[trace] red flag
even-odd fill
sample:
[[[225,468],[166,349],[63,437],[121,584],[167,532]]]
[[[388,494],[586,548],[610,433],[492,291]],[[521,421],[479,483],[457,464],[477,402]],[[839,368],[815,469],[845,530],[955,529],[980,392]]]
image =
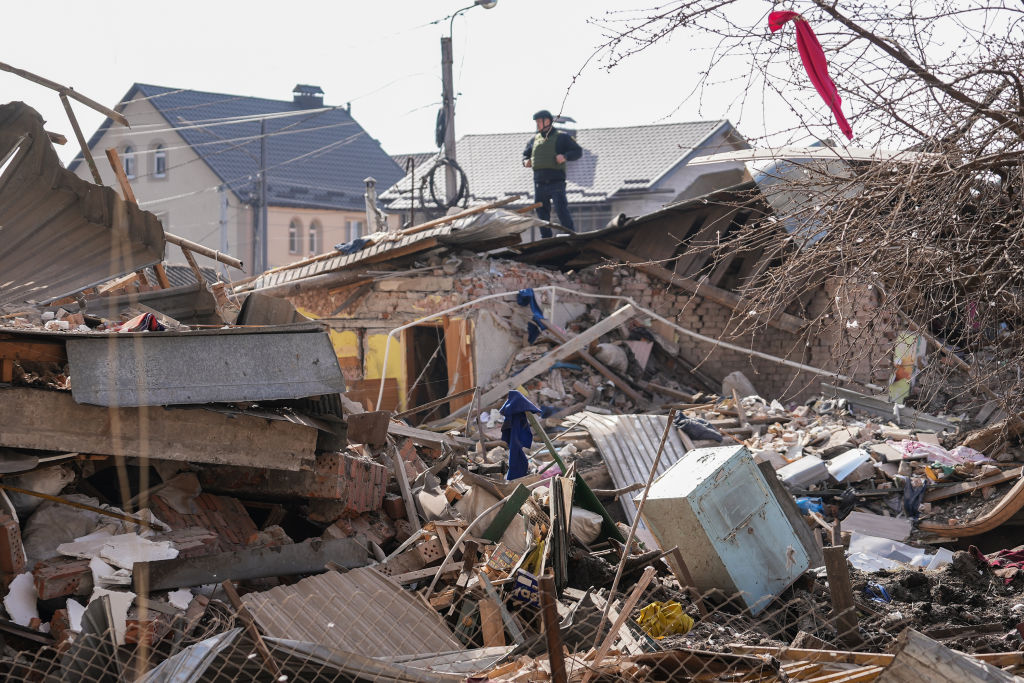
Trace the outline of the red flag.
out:
[[[774,33],[791,20],[795,20],[799,53],[808,76],[818,93],[832,111],[841,131],[849,140],[853,138],[852,129],[841,110],[841,100],[836,87],[828,72],[828,67],[823,50],[815,34],[807,22],[798,13],[791,11],[777,11],[769,14],[769,28]]]

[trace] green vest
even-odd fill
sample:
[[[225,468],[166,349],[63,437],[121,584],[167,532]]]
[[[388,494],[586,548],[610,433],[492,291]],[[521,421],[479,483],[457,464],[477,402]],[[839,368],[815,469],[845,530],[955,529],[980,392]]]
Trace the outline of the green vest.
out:
[[[534,139],[531,158],[532,168],[536,170],[543,169],[549,169],[566,171],[566,163],[560,163],[556,162],[556,142],[559,132],[553,129],[546,138],[541,132],[537,132]]]

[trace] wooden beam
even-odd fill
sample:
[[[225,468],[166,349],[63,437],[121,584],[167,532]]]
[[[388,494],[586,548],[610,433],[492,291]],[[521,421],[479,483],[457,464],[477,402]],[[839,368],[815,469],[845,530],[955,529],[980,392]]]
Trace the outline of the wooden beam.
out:
[[[281,676],[281,669],[263,640],[254,619],[242,602],[239,595],[231,581],[225,580],[221,585],[236,613],[238,618],[244,625],[250,637],[254,642],[259,653],[265,664],[273,673],[276,679]]]
[[[556,608],[555,581],[552,575],[548,573],[540,579],[540,597],[543,627],[546,638],[549,662],[551,669],[551,682],[556,683],[566,683],[567,677],[559,627],[559,620]]]
[[[885,671],[878,679],[879,683],[918,683],[923,680],[932,683],[960,683],[964,681],[985,681],[993,683],[1020,681],[1017,677],[977,658],[952,650],[912,629],[906,629],[898,636],[895,656]]]
[[[88,167],[96,184],[101,185],[102,180],[89,147],[75,115],[65,94],[61,93],[60,98],[80,146]]]
[[[409,227],[399,232],[403,235],[414,234],[438,226],[447,224],[463,218],[481,213],[487,210],[501,207],[514,202],[520,198],[518,194],[501,200],[471,208],[458,213],[432,220],[422,224]]]
[[[114,148],[109,148],[104,151],[121,188],[125,201],[138,205],[138,203],[124,169],[116,149]]]
[[[567,341],[530,365],[513,377],[499,382],[482,395],[480,402],[481,407],[488,406],[499,398],[503,399],[508,392],[551,368],[554,364],[584,349],[591,343],[605,334],[626,323],[636,315],[636,311],[631,305],[626,305],[573,338]],[[469,411],[468,407],[452,413],[451,418]]]
[[[158,263],[153,266],[160,288],[167,289],[171,287],[170,283],[163,264],[162,263]]]
[[[854,602],[850,576],[845,553],[845,548],[840,545],[823,548],[824,561],[827,574],[838,639],[843,642],[853,646],[859,646],[863,641],[858,630],[858,618]]]
[[[645,571],[622,608],[619,617],[612,625],[611,629],[601,644],[593,660],[593,667],[586,670],[583,675],[582,683],[588,683],[595,673],[596,667],[600,666],[602,660],[610,649],[616,639],[619,629],[622,627],[653,578],[655,573],[654,567],[648,567]]]
[[[580,358],[597,370],[601,375],[605,377],[637,404],[646,405],[647,401],[623,379],[604,365],[585,350],[580,350],[578,354]],[[556,339],[559,343],[563,344],[567,342],[569,338],[565,334],[549,325],[546,329],[546,332]]]
[[[36,362],[52,362],[63,363],[67,362],[66,350],[63,341],[41,341],[37,340],[27,341],[15,336],[0,334],[0,359]]]
[[[0,62],[0,70],[6,71],[53,90],[61,94],[76,100],[105,115],[124,126],[130,127],[127,119],[120,113],[108,108],[68,87],[21,69]]]
[[[745,313],[747,309],[745,302],[735,293],[686,277],[680,276],[671,271],[656,264],[646,263],[639,256],[599,240],[594,240],[587,244],[587,248],[591,249],[674,286],[740,313]],[[767,319],[768,325],[795,335],[808,322],[798,317],[784,312]]]

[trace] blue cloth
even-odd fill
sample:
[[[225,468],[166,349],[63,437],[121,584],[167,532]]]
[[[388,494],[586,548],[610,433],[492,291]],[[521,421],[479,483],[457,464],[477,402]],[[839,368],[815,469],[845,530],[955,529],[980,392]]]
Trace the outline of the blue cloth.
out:
[[[875,582],[870,582],[864,590],[865,595],[875,602],[886,603],[890,603],[892,598],[884,586]]]
[[[532,288],[520,289],[517,295],[517,304],[521,306],[529,306],[532,314],[532,320],[528,325],[527,331],[529,343],[534,343],[539,335],[540,331],[546,329],[544,322],[544,316],[537,302],[535,294]]]
[[[540,413],[540,409],[519,392],[515,390],[510,390],[506,401],[498,412],[505,418],[501,431],[502,440],[507,444],[509,453],[508,471],[505,479],[510,481],[525,476],[528,472],[528,461],[522,449],[532,447],[533,439],[533,433],[526,415],[527,412]]]
[[[369,239],[361,237],[345,243],[341,243],[334,246],[335,250],[347,255],[362,250],[370,241]]]
[[[796,503],[801,512],[805,514],[811,511],[822,513],[824,512],[823,502],[821,498],[804,497],[796,498]]]

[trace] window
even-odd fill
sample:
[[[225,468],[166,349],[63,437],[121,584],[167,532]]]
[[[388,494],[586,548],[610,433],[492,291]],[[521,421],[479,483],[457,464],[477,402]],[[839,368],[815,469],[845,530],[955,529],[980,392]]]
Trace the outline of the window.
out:
[[[321,238],[321,227],[319,221],[314,221],[310,224],[309,233],[309,254],[317,254],[319,253]]]
[[[299,253],[299,237],[301,229],[301,225],[298,219],[294,219],[290,222],[288,236],[289,253],[294,254]]]
[[[123,166],[125,174],[129,179],[136,177],[136,162],[134,149],[131,145],[124,147],[123,154]]]
[[[167,174],[167,166],[166,151],[163,145],[157,145],[154,154],[154,167],[153,176],[159,178],[164,178]]]
[[[346,226],[348,237],[348,242],[357,239],[362,236],[363,228],[363,222],[358,220],[346,220]]]

